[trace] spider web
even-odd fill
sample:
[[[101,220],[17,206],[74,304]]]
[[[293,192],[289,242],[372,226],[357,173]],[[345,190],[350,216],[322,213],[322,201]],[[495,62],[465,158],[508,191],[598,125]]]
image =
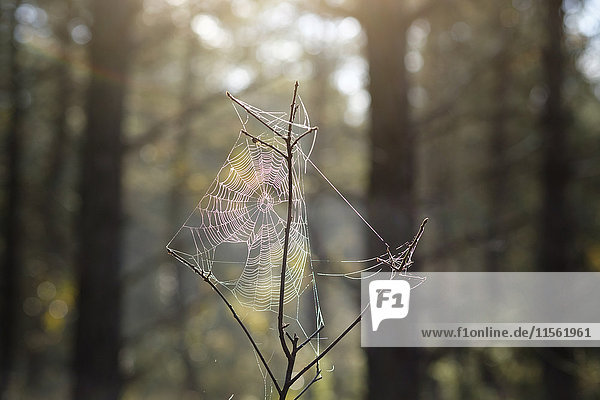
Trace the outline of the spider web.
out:
[[[290,126],[288,113],[263,111],[236,98],[233,105],[242,127],[228,156],[207,191],[183,225],[168,244],[167,249],[203,276],[208,276],[212,281],[228,290],[242,306],[250,310],[278,312],[282,261],[287,217],[289,171],[284,155],[287,150],[285,140]],[[319,331],[324,325],[313,266],[314,262],[331,262],[327,260],[312,260],[311,255],[304,184],[304,175],[309,166],[322,178],[382,243],[385,253],[369,259],[338,262],[367,264],[366,268],[344,273],[322,273],[318,275],[360,279],[361,272],[378,272],[390,268],[408,277],[408,272],[414,247],[407,243],[391,251],[389,245],[310,159],[316,138],[316,131],[311,140],[303,139],[311,145],[306,153],[299,144],[292,153],[292,198],[290,231],[283,303],[285,307],[284,320],[304,339],[312,337],[308,344],[315,354],[319,354],[321,337]],[[311,129],[308,113],[298,95],[297,122],[291,123],[292,142]],[[271,397],[272,389],[267,389],[267,374],[256,357],[265,385],[265,398]],[[416,246],[421,232],[413,240]]]
[[[227,158],[208,190],[192,213],[167,247],[196,267],[198,272],[214,277],[217,282],[231,291],[241,304],[256,311],[277,311],[278,305],[288,200],[288,170],[285,158],[265,145],[245,136],[241,131]],[[285,284],[284,305],[300,297],[308,287],[316,288],[311,262],[303,178],[306,156],[299,147],[293,154],[292,183],[292,221],[290,226],[289,245]],[[221,258],[225,252],[219,250],[224,244],[246,244],[245,264],[237,277],[222,264],[237,264],[236,260],[225,260]],[[287,134],[286,114],[263,112],[247,104],[248,109],[253,109],[267,125],[283,134]],[[285,144],[282,139],[269,132],[262,132],[254,136],[284,152]],[[305,116],[303,124],[294,124],[294,128],[305,130],[309,128],[307,113],[301,112]],[[248,117],[242,118],[238,112],[243,131],[248,129]]]
[[[278,312],[279,304],[281,271],[287,218],[289,171],[285,157],[286,145],[281,136],[287,136],[290,124],[286,112],[266,112],[236,99],[240,105],[233,104],[241,124],[241,130],[223,165],[207,191],[186,221],[167,246],[168,250],[184,260],[200,274],[228,290],[246,310]],[[309,156],[297,145],[292,155],[292,202],[284,297],[284,321],[302,340],[311,339],[305,348],[311,348],[313,356],[319,354],[321,337],[318,331],[324,324],[311,257],[303,174]],[[293,141],[310,128],[310,122],[302,101],[298,96],[297,121],[290,126]],[[267,386],[268,375],[255,355],[265,386],[265,398],[271,397],[272,389]],[[258,141],[246,136],[243,132],[250,132]],[[268,144],[282,153],[277,152],[260,141]],[[252,118],[246,110],[250,110],[256,118]],[[271,327],[271,334],[277,331]]]

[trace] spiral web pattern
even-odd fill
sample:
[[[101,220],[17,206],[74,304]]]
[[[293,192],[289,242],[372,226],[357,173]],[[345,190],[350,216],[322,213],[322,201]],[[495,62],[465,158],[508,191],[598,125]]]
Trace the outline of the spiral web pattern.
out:
[[[187,220],[168,245],[168,249],[188,261],[202,274],[208,275],[219,284],[231,291],[241,305],[256,311],[278,311],[281,271],[287,214],[288,194],[288,170],[286,160],[282,155],[261,143],[243,135],[241,131],[227,158],[208,190]],[[297,324],[303,335],[308,336],[300,323],[301,305],[300,297],[308,288],[311,293],[314,310],[309,313],[316,319],[308,335],[323,324],[311,260],[303,177],[307,155],[297,145],[293,152],[292,175],[292,214],[285,281],[285,293],[283,301],[290,309],[286,308],[286,318]],[[243,102],[262,122],[282,135],[287,135],[289,122],[285,113],[265,112]],[[251,134],[285,153],[284,140],[263,126],[264,131]],[[301,101],[298,113],[301,123],[292,123],[292,139],[310,128],[307,114]],[[249,131],[249,116],[234,106],[244,130]],[[245,255],[240,255],[240,247],[234,244],[244,245]]]

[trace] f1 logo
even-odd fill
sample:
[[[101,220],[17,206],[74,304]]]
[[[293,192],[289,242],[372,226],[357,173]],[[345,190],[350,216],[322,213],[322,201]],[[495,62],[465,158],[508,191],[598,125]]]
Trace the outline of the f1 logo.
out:
[[[401,319],[406,317],[409,311],[410,289],[410,285],[407,281],[401,280],[377,280],[369,283],[369,296],[371,307],[372,329],[376,332],[381,322],[386,319]]]

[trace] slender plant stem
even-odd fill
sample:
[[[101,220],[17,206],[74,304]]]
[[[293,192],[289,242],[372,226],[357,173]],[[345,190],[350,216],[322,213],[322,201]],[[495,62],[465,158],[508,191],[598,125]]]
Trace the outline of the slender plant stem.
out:
[[[280,395],[280,399],[285,399],[291,383],[291,379],[297,351],[297,340],[292,342],[292,352],[288,347],[285,341],[284,321],[283,323],[284,309],[285,283],[287,266],[287,259],[289,251],[289,242],[293,211],[293,154],[292,127],[296,112],[296,104],[297,90],[299,85],[296,80],[290,108],[290,112],[287,135],[284,139],[286,143],[286,147],[287,153],[286,160],[288,171],[288,193],[287,216],[284,241],[281,271],[278,311],[278,330],[280,342],[287,359],[287,365],[285,379]]]
[[[289,119],[287,137],[290,141],[291,143],[291,139],[292,127],[296,112],[296,106],[297,90],[299,85],[298,81],[296,81],[294,87],[294,88],[291,105],[290,106],[290,115]],[[293,147],[293,144],[292,146],[289,147]]]

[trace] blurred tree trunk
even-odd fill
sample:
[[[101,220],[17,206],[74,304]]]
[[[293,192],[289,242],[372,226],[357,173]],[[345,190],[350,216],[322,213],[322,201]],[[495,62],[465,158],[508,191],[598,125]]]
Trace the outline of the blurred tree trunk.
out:
[[[391,246],[400,244],[414,235],[414,198],[415,160],[414,137],[409,116],[409,106],[407,96],[408,80],[404,62],[407,24],[403,18],[403,2],[392,0],[379,1],[376,7],[366,3],[361,14],[368,41],[367,54],[369,66],[371,105],[371,160],[370,183],[368,189],[368,211],[369,219]],[[419,365],[420,361],[420,350],[411,348],[368,348],[367,352],[368,362],[368,398],[381,400],[402,398],[408,400],[418,398],[420,383]],[[377,238],[372,238],[369,243],[369,254],[382,254],[386,249]]]
[[[493,102],[490,121],[490,137],[488,151],[491,171],[489,176],[488,195],[487,241],[486,241],[483,270],[489,272],[497,272],[506,271],[504,252],[506,245],[506,232],[502,225],[503,218],[507,210],[508,194],[510,190],[508,183],[508,167],[506,157],[506,150],[508,135],[507,127],[510,117],[510,102],[509,98],[513,77],[511,69],[511,45],[512,31],[501,24],[500,15],[507,2],[500,2],[493,10],[494,19],[492,23],[493,29],[499,33],[500,48],[492,66],[493,76],[491,91]],[[475,358],[480,367],[482,381],[502,398],[506,397],[504,386],[499,379],[488,351],[475,351],[468,349]],[[465,349],[457,349],[457,352],[465,353]],[[491,287],[490,291],[495,291],[495,287]]]
[[[539,271],[564,272],[573,270],[571,255],[572,247],[572,236],[574,232],[573,221],[568,203],[568,193],[571,177],[568,159],[569,155],[568,126],[569,115],[563,104],[563,88],[565,77],[565,64],[563,48],[564,34],[562,0],[550,0],[544,3],[546,42],[544,47],[542,65],[548,96],[541,118],[542,144],[542,159],[541,182],[542,200],[540,222],[538,266]],[[577,398],[577,387],[575,373],[568,367],[573,361],[573,350],[568,348],[551,348],[546,350],[543,364],[545,398],[551,400],[558,399]]]
[[[503,254],[503,249],[505,242],[505,238],[500,226],[505,209],[504,208],[507,200],[506,196],[509,192],[507,181],[507,167],[505,157],[507,134],[506,126],[510,112],[508,102],[508,90],[511,78],[508,40],[504,39],[502,48],[495,59],[494,68],[493,98],[495,106],[492,112],[489,151],[491,170],[488,193],[489,203],[488,238],[486,245],[486,270],[492,272],[498,272],[502,270]],[[503,29],[500,25],[497,29]]]
[[[194,83],[193,63],[198,47],[198,41],[194,32],[190,29],[186,31],[187,39],[185,45],[185,52],[182,62],[182,77],[179,104],[182,114],[178,126],[181,130],[175,149],[175,157],[172,169],[173,177],[169,205],[169,221],[182,221],[184,217],[182,213],[186,206],[182,200],[185,196],[187,182],[190,176],[190,141],[192,133],[191,126],[191,114],[182,112],[192,103]],[[176,325],[178,330],[178,349],[185,368],[185,389],[194,392],[199,392],[200,386],[197,377],[194,363],[189,354],[189,348],[185,340],[186,336],[188,316],[185,292],[186,287],[185,282],[190,280],[190,275],[194,281],[195,276],[190,269],[178,264],[175,268],[176,282],[175,303],[176,313],[178,320]],[[190,16],[194,15],[194,7],[188,5]],[[168,255],[171,262],[173,257]],[[170,230],[168,235],[173,234]]]
[[[59,62],[55,69],[57,102],[53,136],[49,146],[47,168],[45,172],[44,183],[45,200],[43,204],[43,212],[47,241],[46,246],[50,254],[61,256],[66,252],[64,238],[59,227],[66,222],[61,220],[58,210],[60,209],[59,198],[61,180],[63,176],[69,138],[68,131],[67,115],[72,91],[71,71],[69,62]],[[54,27],[61,60],[69,60],[71,37],[68,25],[72,16],[73,5],[71,0],[64,1],[67,12],[63,19]]]
[[[541,231],[540,240],[539,269],[545,271],[567,271],[572,269],[569,257],[573,228],[567,204],[567,191],[571,177],[568,159],[568,134],[567,130],[568,116],[563,103],[562,87],[564,83],[565,70],[562,46],[564,40],[563,29],[563,13],[561,8],[562,0],[552,0],[547,3],[546,18],[546,44],[543,54],[543,71],[548,94],[541,119],[542,141],[542,174],[541,179],[542,189]]]
[[[67,233],[72,233],[73,226],[72,213],[67,213],[61,203],[60,198],[64,193],[63,179],[65,175],[65,166],[69,160],[68,148],[69,140],[67,116],[72,90],[71,70],[69,62],[56,62],[49,71],[55,84],[53,89],[55,101],[52,111],[54,115],[51,140],[47,150],[47,159],[45,163],[41,192],[37,206],[43,222],[43,234],[42,243],[47,263],[51,277],[65,276],[73,271],[66,269],[72,267],[72,247],[67,237]],[[44,380],[44,373],[51,368],[56,361],[49,348],[32,346],[26,349],[27,369],[25,384],[33,396],[44,396],[46,389],[41,384]],[[55,33],[57,48],[60,60],[69,60],[71,39],[69,27],[69,23],[73,15],[73,9],[72,0],[62,0],[66,12],[60,18],[53,21],[52,29]],[[37,318],[32,321],[31,328],[40,333],[44,331],[44,319]]]
[[[22,93],[23,87],[22,76],[23,72],[20,67],[18,59],[19,55],[19,46],[15,38],[14,33],[17,26],[15,11],[20,5],[21,1],[16,1],[10,12],[9,47],[9,61],[10,85],[9,90],[10,104],[6,149],[7,153],[5,197],[6,204],[4,226],[5,245],[4,250],[4,258],[0,278],[0,321],[2,325],[0,332],[0,397],[3,397],[8,387],[10,374],[13,368],[16,354],[17,343],[16,336],[19,312],[18,291],[20,280],[19,252],[21,233],[20,215],[21,183],[22,179],[20,165],[22,156],[23,134],[23,122]]]
[[[132,49],[131,29],[134,23],[135,9],[134,2],[115,0],[94,0],[91,5],[94,22],[92,29],[93,38],[90,44],[90,62],[93,71],[87,96],[87,124],[83,139],[81,178],[80,243],[78,263],[79,283],[78,312],[74,360],[74,396],[78,399],[118,399],[121,388],[121,379],[118,356],[120,344],[121,294],[119,271],[121,266],[122,188],[122,127],[128,70]]]

